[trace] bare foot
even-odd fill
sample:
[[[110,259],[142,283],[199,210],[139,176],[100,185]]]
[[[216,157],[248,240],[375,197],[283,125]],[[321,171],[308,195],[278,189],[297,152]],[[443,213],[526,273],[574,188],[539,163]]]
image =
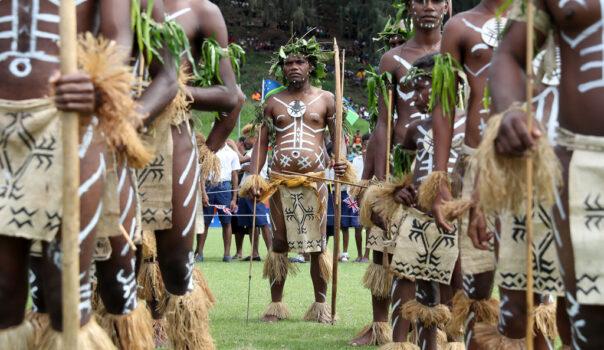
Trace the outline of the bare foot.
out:
[[[261,319],[261,321],[268,323],[272,323],[280,321],[278,320],[280,319],[276,316],[272,315],[264,315]]]
[[[375,344],[373,330],[371,327],[354,339],[349,342],[349,345],[354,346],[373,346],[378,344]]]

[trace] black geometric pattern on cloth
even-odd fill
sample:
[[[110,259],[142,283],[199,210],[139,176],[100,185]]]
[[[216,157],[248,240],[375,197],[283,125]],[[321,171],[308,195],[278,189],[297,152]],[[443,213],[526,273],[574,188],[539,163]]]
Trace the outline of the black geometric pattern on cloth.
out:
[[[305,222],[315,220],[316,217],[315,212],[315,208],[311,206],[307,207],[304,207],[304,197],[303,193],[293,193],[290,195],[293,202],[293,207],[289,208],[285,208],[284,212],[287,221],[294,221],[297,225],[297,234],[302,235],[307,234],[307,229],[305,225]]]
[[[144,184],[148,180],[151,182],[161,182],[164,176],[165,160],[164,156],[160,155],[154,159],[149,165],[140,171],[138,178],[139,184]]]
[[[322,247],[323,240],[319,238],[319,240],[297,241],[294,242],[290,241],[288,242],[288,246],[290,250],[300,249],[303,250],[309,250],[314,249],[320,247]]]
[[[600,225],[604,219],[604,206],[600,203],[600,199],[601,195],[599,193],[596,195],[589,194],[585,199],[584,203],[586,215],[585,216],[585,225],[588,230],[600,230]]]
[[[41,137],[37,141],[34,137],[26,128],[24,121],[33,117],[32,113],[26,112],[8,112],[3,115],[12,119],[0,133],[0,168],[3,173],[2,182],[0,185],[0,198],[7,198],[11,200],[18,201],[24,196],[23,191],[25,186],[21,182],[24,175],[33,169],[44,172],[52,167],[54,160],[54,153],[57,149],[58,144],[54,136]],[[19,229],[25,226],[33,227],[33,217],[40,211],[36,210],[29,210],[25,207],[9,207],[12,217],[8,224],[13,225]],[[21,142],[23,149],[30,150],[21,164],[15,164],[11,158],[8,144],[16,141]],[[59,220],[54,215],[46,213],[48,221],[45,227],[53,228],[57,227],[56,220]],[[4,210],[3,206],[0,210]]]
[[[601,292],[597,286],[597,281],[600,276],[595,276],[587,274],[583,274],[577,278],[576,283],[577,293],[581,293],[587,296],[593,293],[600,294]]]
[[[554,260],[548,260],[545,255],[549,249],[553,249],[554,241],[554,224],[553,219],[546,209],[539,205],[535,213],[547,229],[546,234],[540,242],[533,241],[533,259],[534,283],[535,289],[547,292],[557,292],[563,289],[563,281],[554,275],[558,267],[558,262]],[[499,272],[501,287],[512,290],[526,289],[526,272],[519,273],[505,272]],[[526,240],[526,216],[514,216],[513,221],[512,237],[515,242],[525,244]]]
[[[413,276],[421,279],[441,282],[448,281],[453,271],[441,268],[441,257],[436,253],[439,249],[455,247],[455,238],[457,234],[457,227],[451,232],[447,232],[437,227],[440,236],[437,239],[430,243],[426,234],[426,230],[430,225],[434,225],[434,222],[428,221],[421,221],[413,217],[411,231],[408,236],[409,240],[419,243],[423,246],[425,253],[423,254],[416,252],[415,259],[416,263],[406,263],[402,261],[395,260],[393,270],[403,276]]]

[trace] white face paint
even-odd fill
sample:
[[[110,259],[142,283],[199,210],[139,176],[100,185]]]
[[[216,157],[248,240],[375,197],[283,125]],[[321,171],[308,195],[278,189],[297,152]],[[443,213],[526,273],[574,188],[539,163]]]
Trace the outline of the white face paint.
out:
[[[38,39],[47,39],[56,43],[60,40],[58,34],[43,31],[38,28],[39,23],[59,23],[60,20],[58,15],[50,13],[40,13],[40,0],[31,0],[31,3],[26,5],[17,0],[12,0],[11,6],[12,12],[9,16],[0,17],[0,23],[10,23],[12,29],[0,32],[0,40],[10,40],[10,50],[6,51],[0,53],[0,62],[10,59],[9,70],[12,75],[19,78],[23,78],[29,76],[32,70],[32,65],[31,60],[58,63],[59,59],[55,56],[38,49]],[[20,13],[24,13],[24,16],[32,18],[29,23],[20,23]],[[28,48],[20,48],[19,43],[23,41],[22,36],[28,38]],[[58,7],[60,4],[60,0],[47,0]],[[87,1],[85,0],[76,0],[75,5],[77,6]]]
[[[598,70],[600,74],[599,78],[579,84],[578,87],[579,92],[584,93],[591,90],[604,87],[604,0],[599,0],[601,12],[601,19],[585,29],[577,35],[572,37],[561,30],[560,36],[565,43],[572,49],[577,49],[583,43],[593,37],[596,39],[591,41],[594,45],[584,47],[579,49],[579,56],[583,59],[596,53],[600,57],[593,57],[581,65],[580,71],[585,72],[593,70]],[[560,8],[571,2],[576,2],[585,7],[585,2],[576,0],[572,1],[566,1],[562,0],[560,3]]]

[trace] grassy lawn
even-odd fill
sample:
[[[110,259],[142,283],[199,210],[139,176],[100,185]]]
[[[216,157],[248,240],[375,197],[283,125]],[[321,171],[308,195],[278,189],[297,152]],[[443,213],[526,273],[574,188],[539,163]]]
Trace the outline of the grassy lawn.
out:
[[[361,328],[371,320],[370,293],[361,286],[361,279],[368,264],[351,263],[339,263],[338,304],[339,321],[334,325],[323,325],[301,321],[302,317],[313,300],[313,291],[309,273],[309,263],[300,264],[300,273],[295,277],[287,279],[284,300],[289,307],[292,315],[289,320],[273,324],[262,323],[259,319],[270,299],[270,292],[268,282],[262,279],[262,263],[254,263],[252,274],[252,286],[250,306],[250,323],[245,325],[249,263],[236,261],[229,263],[222,263],[222,239],[219,229],[211,229],[205,248],[205,262],[199,265],[203,271],[217,299],[217,303],[211,313],[211,329],[218,349],[348,349],[347,343]],[[249,240],[244,247],[244,255],[250,251]],[[354,240],[352,238],[350,250],[354,251]],[[267,250],[263,250],[261,254],[264,259]],[[357,258],[352,252],[352,259]]]

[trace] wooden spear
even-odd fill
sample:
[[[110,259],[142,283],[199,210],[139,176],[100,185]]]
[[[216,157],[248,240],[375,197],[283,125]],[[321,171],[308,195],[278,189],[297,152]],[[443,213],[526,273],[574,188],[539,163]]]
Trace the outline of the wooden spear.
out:
[[[334,247],[333,260],[331,314],[332,324],[335,323],[337,295],[338,269],[340,243],[340,239],[339,235],[341,223],[341,184],[335,181],[334,206]],[[335,69],[335,79],[336,119],[334,142],[333,148],[334,152],[334,159],[337,164],[341,159],[342,128],[343,108],[343,89],[341,72],[339,47],[335,38],[334,39]]]
[[[248,289],[247,298],[246,321],[246,326],[249,322],[250,301],[251,289],[252,271],[253,259],[253,255],[255,239],[256,227],[256,212],[257,198],[254,194],[253,205],[253,216],[252,220],[251,241],[251,251],[249,264],[248,275]],[[259,159],[261,143],[262,129],[263,128],[259,128],[257,146],[256,151],[255,168],[255,174],[260,175],[259,166]]]
[[[78,238],[80,226],[80,204],[78,192],[80,180],[79,173],[78,145],[79,141],[78,124],[78,113],[63,113],[62,117],[63,161],[63,209],[61,235],[62,263],[62,307],[63,329],[62,333],[64,349],[78,349],[78,335],[80,324],[79,304],[80,300],[79,289],[79,245]],[[77,72],[77,34],[75,1],[71,0],[61,0],[59,12],[60,18],[60,50],[61,74],[69,74]]]
[[[533,276],[533,254],[532,250],[533,234],[533,226],[532,222],[533,214],[533,159],[531,154],[526,158],[526,176],[527,188],[526,211],[526,263],[527,285],[526,292],[527,314],[526,341],[526,346],[527,350],[533,350],[533,334],[534,304],[533,287],[534,283]],[[532,101],[533,97],[533,53],[534,33],[533,29],[534,25],[534,3],[530,0],[527,3],[527,23],[526,46],[526,91],[527,127],[530,133],[533,126]]]

